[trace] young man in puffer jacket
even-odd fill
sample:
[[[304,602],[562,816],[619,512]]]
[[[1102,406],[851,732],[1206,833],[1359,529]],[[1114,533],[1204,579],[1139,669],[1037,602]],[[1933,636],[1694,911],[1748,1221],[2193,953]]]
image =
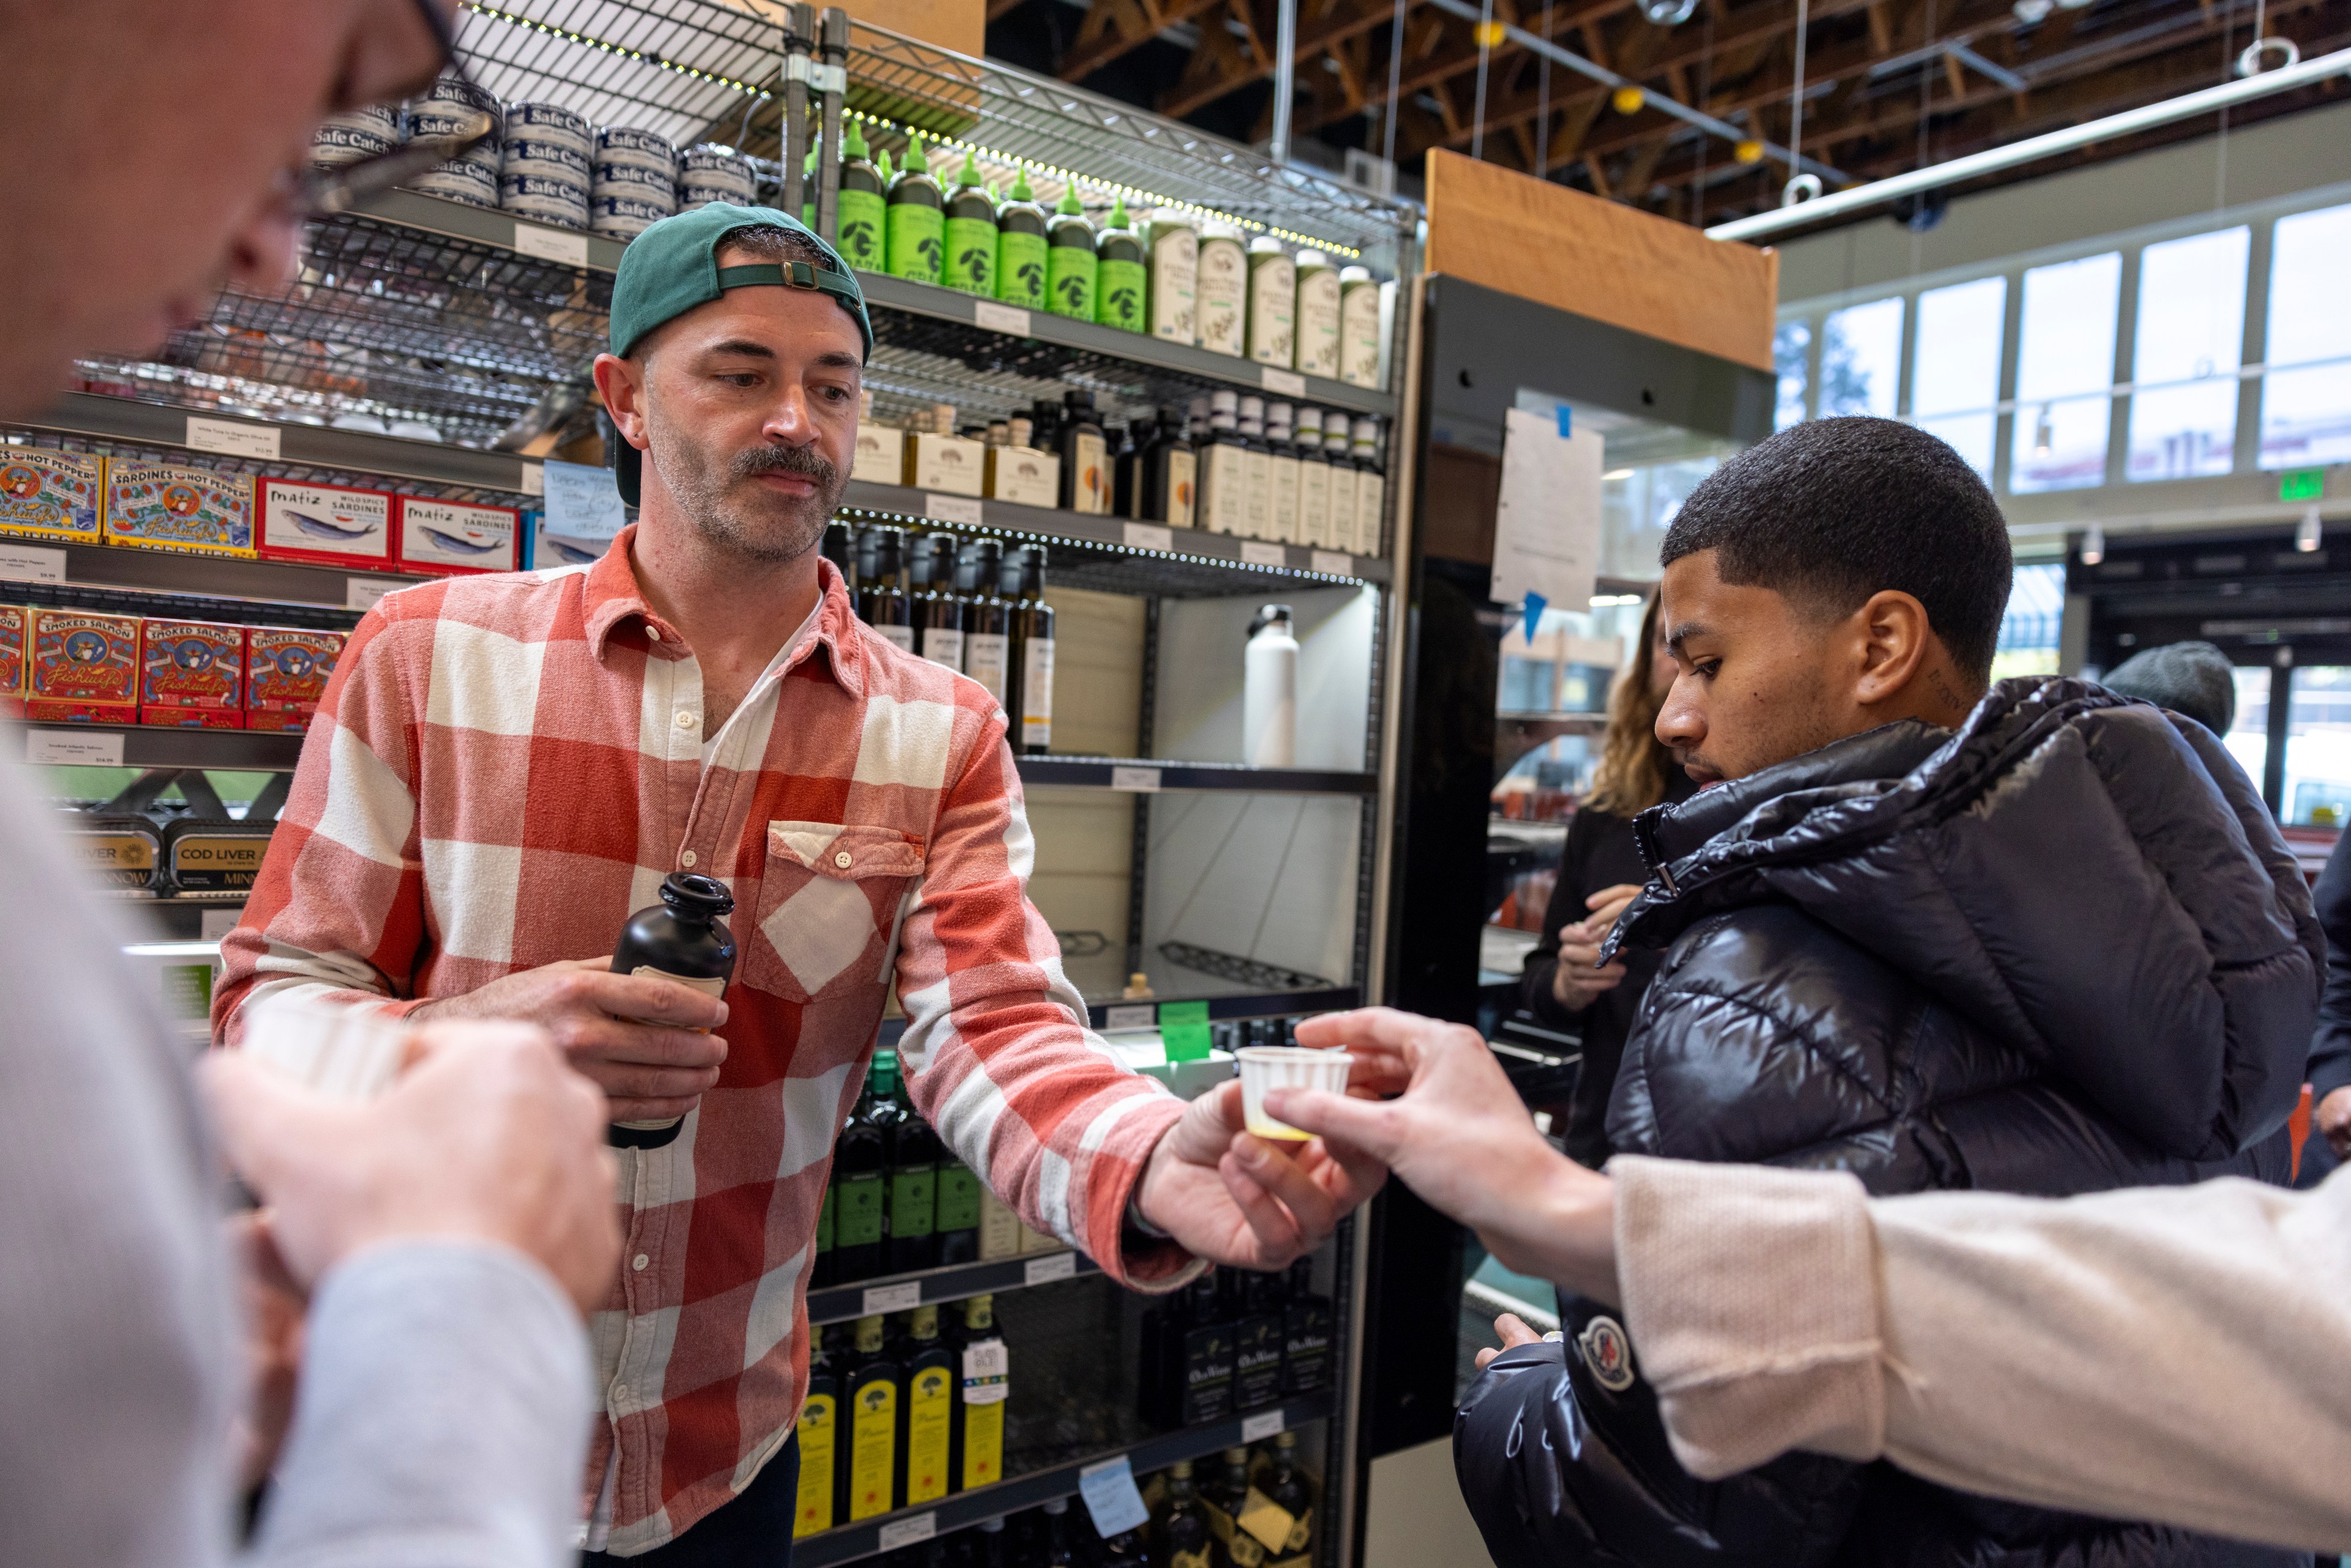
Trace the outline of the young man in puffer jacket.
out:
[[[2003,520],[1980,479],[1941,441],[1895,422],[1848,417],[1798,425],[1728,463],[1688,497],[1665,541],[1664,611],[1679,674],[1656,727],[1702,791],[1637,821],[1651,883],[1618,927],[1616,941],[1667,950],[1626,1048],[1608,1124],[1616,1148],[1652,1156],[1849,1170],[1877,1196],[1965,1186],[2050,1197],[2240,1175],[2281,1181],[2323,965],[2323,944],[2302,879],[2252,784],[2202,727],[2072,680],[1988,680],[2012,568]],[[1466,1490],[1500,1563],[1795,1568],[2281,1568],[2310,1558],[2156,1526],[2071,1515],[1966,1495],[1877,1465],[1796,1453],[1722,1482],[1698,1482],[1674,1461],[1634,1343],[1599,1303],[1570,1297],[1562,1329],[1577,1350],[1541,1410],[1468,1412],[1456,1441]],[[1504,1416],[1548,1430],[1550,1443],[1481,1443],[1475,1428]]]

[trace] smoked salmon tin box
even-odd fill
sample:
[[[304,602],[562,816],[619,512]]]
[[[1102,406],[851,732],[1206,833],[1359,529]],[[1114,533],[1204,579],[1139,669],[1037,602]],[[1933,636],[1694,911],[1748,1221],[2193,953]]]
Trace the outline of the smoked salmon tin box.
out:
[[[100,542],[99,505],[103,489],[103,459],[72,454],[0,446],[0,535],[93,544]]]
[[[252,480],[184,466],[110,461],[106,475],[105,542],[111,545],[251,558],[255,557]]]
[[[37,721],[131,723],[136,722],[141,623],[139,618],[78,611],[34,609],[26,718]]]
[[[343,633],[326,630],[254,627],[247,630],[246,729],[306,732],[344,645]]]
[[[263,478],[256,484],[257,549],[261,558],[377,570],[390,570],[393,559],[393,497],[385,492]]]
[[[397,570],[443,575],[512,571],[519,569],[520,513],[514,508],[406,496],[400,497]]]
[[[148,619],[141,623],[141,723],[198,727],[245,728],[246,627],[234,624]]]
[[[23,717],[23,704],[26,677],[26,650],[28,645],[32,611],[26,606],[0,605],[0,715],[12,717]]]

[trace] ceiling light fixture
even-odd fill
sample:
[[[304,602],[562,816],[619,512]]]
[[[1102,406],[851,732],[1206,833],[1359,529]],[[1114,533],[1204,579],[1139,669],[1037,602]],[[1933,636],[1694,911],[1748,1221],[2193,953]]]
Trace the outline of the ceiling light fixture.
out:
[[[2313,553],[2320,549],[2323,538],[2323,528],[2319,507],[2314,503],[2303,515],[2296,528],[2294,540],[2296,551],[2303,553]]]
[[[2084,566],[2096,566],[2103,562],[2105,556],[2105,541],[2102,528],[2094,524],[2083,535],[2079,551],[2079,559]]]

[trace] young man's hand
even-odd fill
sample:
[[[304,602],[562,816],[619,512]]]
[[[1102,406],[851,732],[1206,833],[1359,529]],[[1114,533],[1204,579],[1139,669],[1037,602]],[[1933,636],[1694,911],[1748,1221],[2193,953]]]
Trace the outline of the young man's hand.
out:
[[[318,1094],[239,1051],[214,1053],[203,1064],[204,1080],[231,1166],[266,1205],[270,1237],[292,1280],[307,1291],[336,1264],[374,1244],[416,1239],[471,1239],[512,1248],[541,1264],[584,1312],[603,1301],[612,1286],[622,1239],[615,1207],[615,1163],[602,1143],[609,1114],[601,1092],[567,1067],[542,1030],[515,1024],[447,1024],[422,1031],[420,1059],[387,1092],[370,1102],[352,1102]]]
[[[1472,1228],[1505,1266],[1607,1301],[1615,1299],[1612,1189],[1607,1180],[1558,1154],[1534,1128],[1531,1114],[1477,1031],[1385,1008],[1316,1017],[1297,1026],[1301,1045],[1344,1048],[1356,1057],[1348,1097],[1296,1089],[1272,1091],[1266,1100],[1269,1113],[1322,1136],[1336,1157],[1358,1151],[1388,1167],[1432,1206]],[[1402,1093],[1395,1099],[1376,1102],[1353,1096],[1356,1089]]]
[[[413,1020],[507,1019],[535,1024],[547,1030],[569,1063],[605,1092],[614,1122],[659,1121],[684,1116],[717,1081],[727,1050],[725,1040],[709,1032],[727,1021],[726,1004],[675,981],[611,973],[609,957],[559,962],[510,976],[463,995],[432,999],[410,1013]]]
[[[1198,1097],[1158,1144],[1136,1189],[1143,1217],[1171,1234],[1186,1249],[1215,1263],[1262,1270],[1278,1270],[1319,1246],[1343,1218],[1377,1191],[1387,1174],[1379,1162],[1358,1151],[1330,1148],[1318,1140],[1284,1145],[1245,1132],[1240,1085],[1237,1079]]]

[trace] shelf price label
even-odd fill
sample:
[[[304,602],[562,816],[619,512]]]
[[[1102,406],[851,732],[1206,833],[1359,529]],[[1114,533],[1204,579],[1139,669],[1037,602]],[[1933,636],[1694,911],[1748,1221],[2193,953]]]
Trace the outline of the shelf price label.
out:
[[[124,737],[120,732],[108,734],[87,731],[33,730],[26,733],[26,761],[37,764],[116,767],[124,766]]]
[[[1270,1439],[1285,1430],[1284,1413],[1280,1407],[1244,1416],[1241,1426],[1241,1442],[1244,1446]]]
[[[1157,792],[1161,788],[1161,770],[1155,768],[1128,767],[1113,766],[1110,786],[1114,790],[1132,792]]]
[[[1071,1250],[1029,1260],[1024,1266],[1024,1286],[1032,1286],[1073,1278],[1076,1272],[1076,1254]]]
[[[888,1552],[934,1539],[936,1533],[936,1511],[925,1511],[911,1518],[883,1523],[878,1532],[878,1546],[882,1552]]]
[[[908,1281],[901,1283],[867,1288],[862,1293],[862,1315],[871,1316],[911,1310],[921,1304],[921,1284],[919,1281]]]
[[[1310,570],[1324,574],[1345,576],[1353,574],[1353,559],[1347,553],[1316,549],[1311,552]]]
[[[589,241],[586,233],[566,231],[519,221],[515,224],[514,249],[520,255],[569,266],[586,267],[589,261]]]
[[[1296,398],[1305,395],[1307,389],[1306,378],[1301,374],[1268,365],[1262,368],[1262,385],[1264,390],[1278,396]]]
[[[1123,525],[1122,540],[1127,549],[1172,553],[1174,543],[1172,528],[1129,521]]]
[[[983,299],[975,303],[975,323],[981,328],[1023,338],[1030,335],[1030,313],[1026,309]]]
[[[409,580],[377,577],[347,576],[345,608],[363,612],[371,610],[389,592],[411,584]]]
[[[1106,1009],[1103,1028],[1106,1031],[1116,1031],[1147,1030],[1155,1027],[1156,1009],[1150,1003],[1112,1005]]]
[[[184,444],[192,450],[261,460],[278,460],[281,456],[281,432],[274,427],[191,415],[187,418]]]
[[[1244,541],[1240,547],[1240,559],[1245,564],[1281,569],[1287,565],[1286,550],[1280,544],[1257,541]]]
[[[925,515],[931,519],[968,527],[983,526],[983,509],[980,498],[925,492]]]
[[[0,580],[48,583],[64,583],[67,580],[68,553],[62,549],[5,545],[0,547]]]

